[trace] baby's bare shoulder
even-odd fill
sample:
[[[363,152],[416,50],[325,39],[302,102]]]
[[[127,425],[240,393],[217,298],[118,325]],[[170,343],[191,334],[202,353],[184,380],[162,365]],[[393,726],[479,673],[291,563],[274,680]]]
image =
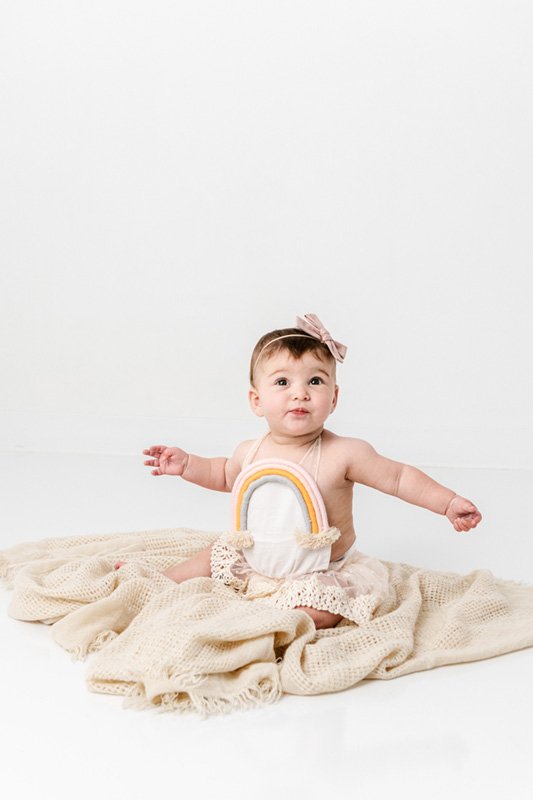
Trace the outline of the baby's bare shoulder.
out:
[[[329,451],[345,472],[346,479],[354,483],[359,483],[376,488],[388,493],[394,493],[403,466],[401,462],[390,459],[378,453],[368,441],[353,437],[337,437],[331,440],[333,449]]]
[[[228,491],[232,488],[235,481],[239,473],[241,472],[243,463],[247,453],[255,440],[245,440],[236,446],[230,458],[228,458],[225,467],[226,483]]]
[[[255,440],[251,439],[243,441],[236,445],[231,456],[229,460],[234,463],[234,465],[241,469],[245,458],[248,453],[255,442]]]
[[[342,472],[345,479],[351,482],[360,481],[371,463],[379,456],[373,446],[367,441],[361,438],[340,436],[325,431],[323,436],[324,452],[329,462],[335,464],[338,470]]]
[[[255,439],[250,439],[240,442],[235,448],[231,458],[233,458],[240,462],[241,465],[250,449],[256,441]]]
[[[371,444],[367,441],[359,438],[340,436],[325,430],[323,434],[323,443],[333,453],[340,456],[344,455],[348,458],[352,459],[358,457],[366,457],[375,451]]]

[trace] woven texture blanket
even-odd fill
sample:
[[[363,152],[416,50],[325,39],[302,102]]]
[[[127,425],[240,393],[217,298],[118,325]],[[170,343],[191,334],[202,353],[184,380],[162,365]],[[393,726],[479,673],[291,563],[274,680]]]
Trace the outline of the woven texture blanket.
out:
[[[368,623],[358,626],[343,620],[337,627],[316,632],[313,621],[302,611],[282,610],[239,597],[233,591],[211,578],[199,578],[177,585],[160,572],[213,543],[217,534],[181,529],[101,536],[59,538],[18,545],[0,553],[0,577],[13,592],[9,613],[15,619],[50,623],[55,640],[77,659],[92,654],[88,662],[87,683],[92,691],[126,696],[128,705],[213,713],[274,702],[284,693],[308,695],[347,689],[364,679],[387,679],[443,665],[483,659],[533,645],[533,587],[497,579],[484,569],[463,576],[384,561],[390,577],[390,594]],[[118,559],[128,562],[119,571],[113,568]]]

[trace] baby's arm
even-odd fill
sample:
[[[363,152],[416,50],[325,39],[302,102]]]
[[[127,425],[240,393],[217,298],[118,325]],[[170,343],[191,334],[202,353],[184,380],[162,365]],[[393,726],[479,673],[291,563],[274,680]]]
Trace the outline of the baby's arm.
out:
[[[145,466],[153,467],[152,475],[159,476],[164,474],[178,476],[204,487],[215,490],[229,492],[242,467],[243,460],[251,442],[245,441],[238,445],[231,457],[206,458],[190,454],[180,448],[155,445],[142,451],[151,458],[144,461]],[[211,575],[211,545],[192,557],[169,568],[163,574],[179,583],[190,578]],[[119,569],[125,562],[120,561],[115,564],[115,569]]]
[[[355,439],[348,439],[349,465],[346,476],[349,480],[369,486],[439,514],[446,515],[457,531],[464,531],[476,526],[481,519],[481,515],[474,504],[434,480],[418,468],[383,457],[366,441]]]
[[[150,455],[150,459],[143,462],[147,466],[153,467],[152,474],[156,476],[165,474],[179,476],[188,481],[213,490],[229,492],[241,468],[242,462],[249,442],[242,442],[235,450],[230,458],[222,457],[206,458],[189,453],[177,447],[167,447],[163,445],[155,445],[143,451],[144,455]]]

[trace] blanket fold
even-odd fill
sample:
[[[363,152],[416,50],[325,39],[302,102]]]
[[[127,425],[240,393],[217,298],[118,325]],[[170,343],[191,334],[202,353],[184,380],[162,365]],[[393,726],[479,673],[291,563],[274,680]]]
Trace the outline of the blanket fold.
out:
[[[231,589],[210,578],[197,578],[178,585],[161,574],[162,570],[198,552],[216,539],[218,534],[181,529],[159,531],[54,539],[17,545],[0,554],[0,576],[13,592],[8,614],[17,619],[43,622],[51,625],[55,640],[77,659],[90,655],[86,680],[91,691],[124,696],[129,706],[214,713],[272,703],[285,694],[315,694],[346,689],[365,679],[388,679],[442,665],[484,659],[533,645],[533,587],[499,579],[482,569],[464,576],[383,561],[389,575],[389,595],[366,624],[356,625],[345,620],[334,628],[316,632],[312,619],[302,611],[273,608],[260,600],[240,597]],[[113,569],[117,559],[127,562],[119,571]]]

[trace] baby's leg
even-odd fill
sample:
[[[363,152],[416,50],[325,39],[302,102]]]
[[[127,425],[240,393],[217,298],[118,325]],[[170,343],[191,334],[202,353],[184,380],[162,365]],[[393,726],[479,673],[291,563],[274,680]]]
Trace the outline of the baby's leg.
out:
[[[172,566],[163,572],[165,576],[178,583],[197,577],[211,577],[211,550],[212,546],[209,546],[192,557],[185,561]]]
[[[320,629],[333,627],[338,624],[343,617],[340,615],[336,615],[330,612],[321,610],[317,610],[311,607],[298,606],[296,610],[301,610],[307,613],[314,621],[316,629]]]
[[[162,574],[178,583],[180,583],[191,578],[198,577],[211,577],[211,545],[184,562],[174,565],[163,572]],[[127,562],[120,561],[115,564],[115,569],[118,569]]]

